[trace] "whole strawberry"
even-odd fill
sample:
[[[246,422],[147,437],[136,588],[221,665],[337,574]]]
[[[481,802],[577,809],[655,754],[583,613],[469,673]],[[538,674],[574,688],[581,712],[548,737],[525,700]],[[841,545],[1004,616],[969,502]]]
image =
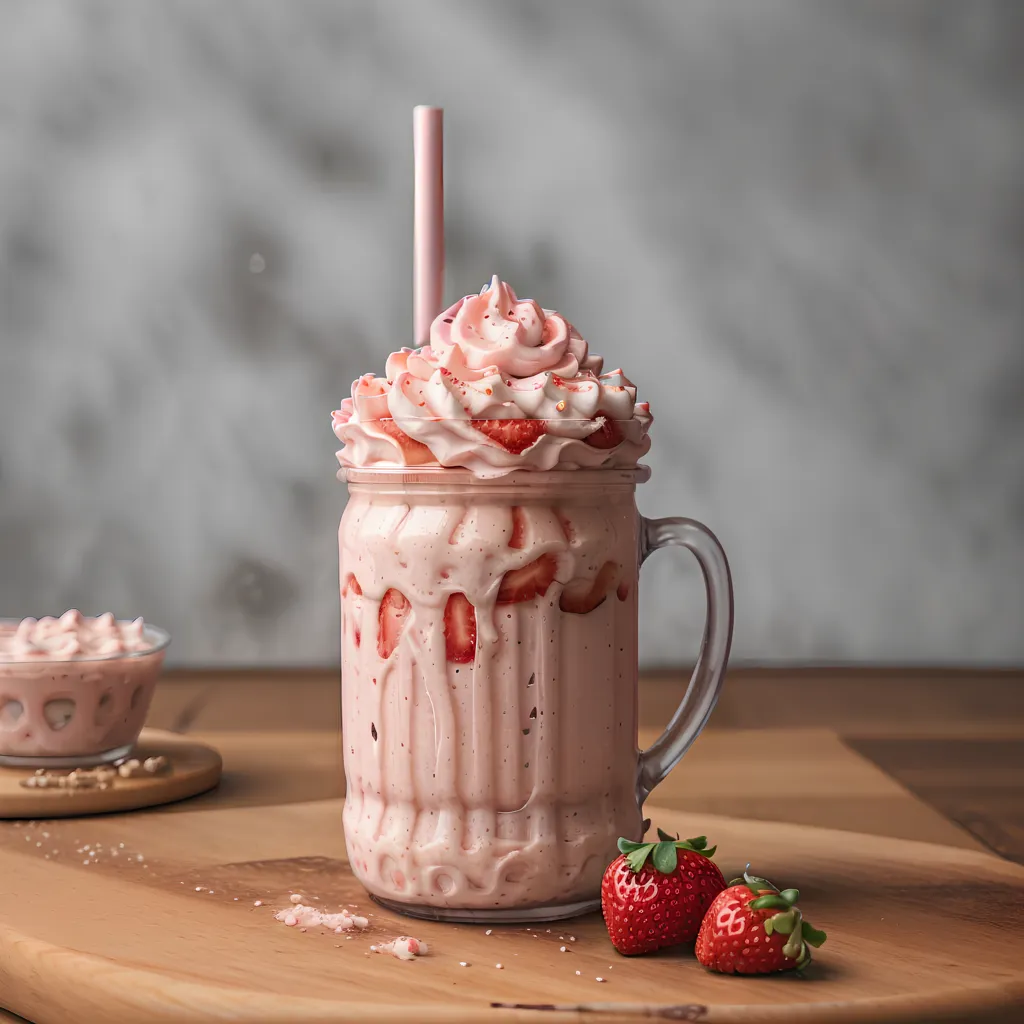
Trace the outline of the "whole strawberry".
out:
[[[640,843],[620,838],[617,845],[621,853],[606,869],[602,883],[602,911],[612,944],[623,955],[634,955],[693,941],[698,932],[706,910],[725,884],[721,871],[710,859],[716,848],[707,848],[705,836],[681,841],[658,829],[659,842]]]
[[[761,974],[793,969],[802,970],[811,962],[810,947],[820,947],[827,937],[804,920],[797,904],[800,891],[793,889],[779,890],[765,879],[754,877],[745,871],[743,878],[731,881],[728,888],[718,894],[705,916],[696,941],[695,952],[698,961],[707,968],[724,973]]]

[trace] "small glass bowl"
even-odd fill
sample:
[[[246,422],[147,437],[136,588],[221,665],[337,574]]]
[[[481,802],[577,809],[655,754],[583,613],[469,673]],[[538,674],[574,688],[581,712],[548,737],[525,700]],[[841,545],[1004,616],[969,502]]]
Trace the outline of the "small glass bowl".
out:
[[[146,624],[143,635],[150,645],[143,650],[96,656],[76,656],[62,660],[37,658],[14,661],[0,660],[0,766],[52,768],[88,767],[115,761],[131,753],[145,721],[171,636],[165,630]],[[0,630],[17,627],[17,620],[0,619]]]

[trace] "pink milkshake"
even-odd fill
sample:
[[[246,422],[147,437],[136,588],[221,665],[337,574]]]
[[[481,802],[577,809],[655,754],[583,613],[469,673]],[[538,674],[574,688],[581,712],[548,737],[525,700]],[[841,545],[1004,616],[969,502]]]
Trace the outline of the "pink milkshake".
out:
[[[166,632],[137,620],[119,623],[109,613],[92,619],[72,610],[57,618],[0,620],[0,764],[20,766],[67,767],[94,765],[115,760],[130,753],[145,721],[169,639]]]
[[[373,896],[405,913],[458,920],[557,919],[593,909],[618,837],[641,838],[643,801],[697,735],[715,703],[731,637],[731,592],[726,561],[711,533],[689,520],[644,521],[635,508],[634,489],[649,473],[637,463],[649,448],[650,411],[620,369],[607,374],[578,331],[562,315],[519,297],[497,277],[478,295],[465,296],[434,319],[426,345],[391,354],[384,377],[362,376],[333,418],[350,499],[340,525],[343,738],[347,788],[343,825],[353,871]],[[640,563],[655,547],[682,544],[696,553],[709,583],[709,614],[705,647],[686,698],[665,736],[645,755],[637,749],[637,580]]]
[[[641,838],[643,803],[704,727],[717,699],[732,638],[732,594],[728,563],[714,535],[691,519],[644,520],[635,508],[634,487],[649,475],[639,462],[649,449],[650,410],[620,369],[604,374],[602,361],[564,316],[518,296],[499,278],[440,313],[444,263],[441,110],[419,106],[414,113],[415,192],[414,298],[416,346],[389,355],[384,376],[363,375],[333,416],[350,497],[339,530],[342,631],[342,708],[346,794],[344,828],[352,870],[376,900],[412,916],[474,921],[554,920],[598,908],[602,874],[620,837]],[[653,549],[684,545],[698,558],[709,594],[704,643],[682,702],[664,734],[647,752],[637,750],[637,584],[640,565]]]

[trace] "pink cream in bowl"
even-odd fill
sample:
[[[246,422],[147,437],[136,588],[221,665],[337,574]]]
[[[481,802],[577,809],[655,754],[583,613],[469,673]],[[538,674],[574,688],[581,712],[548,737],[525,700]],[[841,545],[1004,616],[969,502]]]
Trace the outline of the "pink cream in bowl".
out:
[[[110,613],[92,618],[72,609],[58,618],[0,620],[0,765],[51,767],[88,766],[117,760],[131,752],[145,721],[170,637],[165,631],[141,621],[117,621]]]

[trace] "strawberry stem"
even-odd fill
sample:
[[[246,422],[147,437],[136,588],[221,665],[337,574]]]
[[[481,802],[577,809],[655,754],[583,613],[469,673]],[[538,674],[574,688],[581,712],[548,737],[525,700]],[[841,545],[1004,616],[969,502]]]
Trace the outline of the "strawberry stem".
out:
[[[742,878],[736,878],[729,882],[730,887],[737,885],[746,885],[755,896],[758,896],[760,892],[765,891],[773,893],[778,893],[777,887],[767,880],[759,877],[750,875],[749,872],[750,864],[748,863],[744,871]]]

